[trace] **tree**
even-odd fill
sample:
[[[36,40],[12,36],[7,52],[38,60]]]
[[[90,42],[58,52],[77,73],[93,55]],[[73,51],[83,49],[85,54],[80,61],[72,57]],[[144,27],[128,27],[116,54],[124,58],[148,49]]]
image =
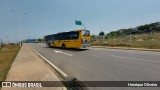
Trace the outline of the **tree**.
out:
[[[105,34],[102,30],[99,34],[99,36],[104,36]]]

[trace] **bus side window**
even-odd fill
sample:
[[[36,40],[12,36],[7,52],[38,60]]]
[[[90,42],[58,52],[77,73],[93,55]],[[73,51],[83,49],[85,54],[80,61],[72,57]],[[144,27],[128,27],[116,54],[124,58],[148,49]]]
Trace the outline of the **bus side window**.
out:
[[[70,39],[73,39],[74,36],[72,35],[74,34],[70,34]]]
[[[66,33],[66,39],[70,39],[70,34],[68,33]]]
[[[65,34],[62,34],[62,40],[66,40],[67,38]]]
[[[76,32],[75,37],[77,40],[78,38],[78,34]]]
[[[75,39],[79,39],[78,38],[79,35],[77,31],[74,35]]]

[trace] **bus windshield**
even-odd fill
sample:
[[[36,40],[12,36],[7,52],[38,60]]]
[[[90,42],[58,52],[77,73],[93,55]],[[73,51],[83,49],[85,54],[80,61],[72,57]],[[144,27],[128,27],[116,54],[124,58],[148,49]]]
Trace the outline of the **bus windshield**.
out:
[[[83,30],[82,33],[83,36],[90,36],[90,32],[87,30]]]

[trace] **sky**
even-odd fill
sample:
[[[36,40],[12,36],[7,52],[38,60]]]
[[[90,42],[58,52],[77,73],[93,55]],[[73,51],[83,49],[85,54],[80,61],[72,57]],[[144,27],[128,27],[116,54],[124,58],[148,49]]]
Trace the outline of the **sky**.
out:
[[[8,39],[11,42],[17,42],[21,39],[36,38],[42,38],[46,35],[53,34],[60,32],[69,31],[80,29],[83,29],[83,26],[79,25],[75,25],[75,20],[78,20],[82,22],[85,26],[87,30],[90,30],[91,34],[93,34],[98,35],[100,31],[104,31],[107,35],[110,31],[115,31],[124,28],[132,28],[136,27],[140,25],[147,24],[160,21],[160,0],[0,0],[0,39],[7,43]]]

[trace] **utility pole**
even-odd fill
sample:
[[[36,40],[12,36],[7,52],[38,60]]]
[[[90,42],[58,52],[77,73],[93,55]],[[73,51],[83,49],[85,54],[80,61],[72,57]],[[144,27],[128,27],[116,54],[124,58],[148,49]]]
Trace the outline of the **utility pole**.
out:
[[[20,48],[22,46],[23,42],[21,36],[21,31],[20,33],[21,27],[21,14],[20,16],[21,13],[20,12],[15,10],[11,10],[13,12],[17,11],[16,12],[16,13],[18,17],[18,31],[20,43],[19,41]],[[28,14],[24,12],[23,14]]]
[[[7,34],[8,45],[9,43],[9,39]]]
[[[18,24],[19,22],[18,27],[18,31],[20,42],[19,41],[20,48],[22,46],[20,33],[20,20],[21,22],[20,17],[20,13],[18,11]]]

